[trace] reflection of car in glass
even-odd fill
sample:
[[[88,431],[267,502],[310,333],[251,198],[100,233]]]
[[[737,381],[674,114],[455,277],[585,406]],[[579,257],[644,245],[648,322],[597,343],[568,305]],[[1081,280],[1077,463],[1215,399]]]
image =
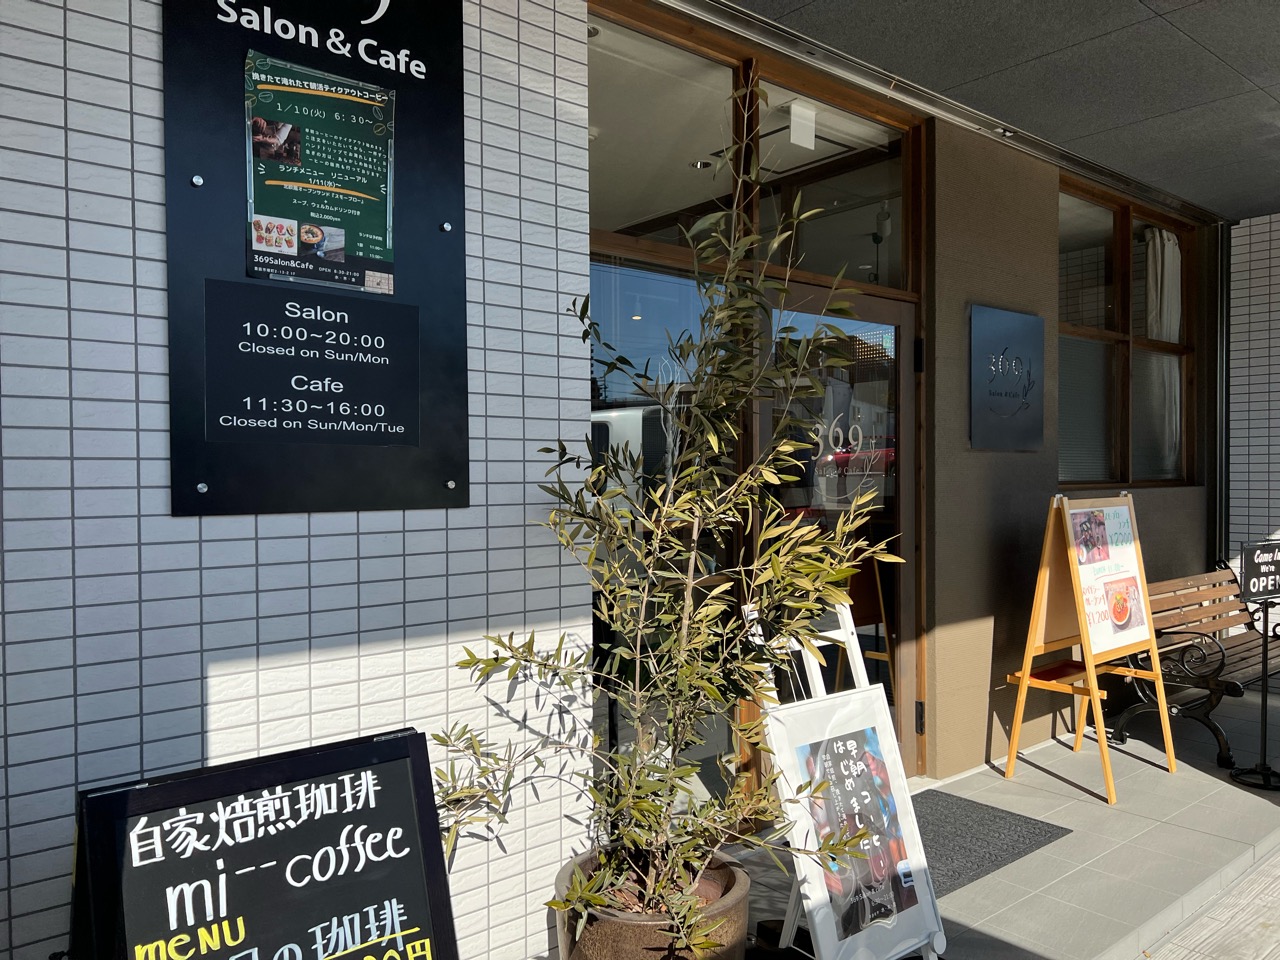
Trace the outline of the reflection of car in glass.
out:
[[[638,497],[642,487],[651,483],[665,472],[667,464],[667,438],[662,409],[657,405],[625,406],[591,411],[591,440],[597,466],[601,461],[603,451],[611,447],[625,448],[632,456],[639,458],[639,475],[631,492]]]
[[[838,477],[879,474],[892,475],[896,457],[896,437],[883,437],[867,437],[860,448],[847,445],[821,457],[818,466],[819,476]]]
[[[805,524],[816,526],[824,530],[828,529],[827,510],[819,507],[791,507],[785,509],[785,515],[789,520],[800,516]]]

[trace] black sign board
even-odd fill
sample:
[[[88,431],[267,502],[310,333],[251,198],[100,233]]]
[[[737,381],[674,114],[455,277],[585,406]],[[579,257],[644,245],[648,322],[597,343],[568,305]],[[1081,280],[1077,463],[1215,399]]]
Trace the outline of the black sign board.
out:
[[[1040,317],[974,304],[971,309],[971,445],[973,449],[1012,451],[1037,451],[1043,444],[1044,323]]]
[[[314,295],[286,287],[209,280],[206,285],[205,336],[206,377],[205,436],[212,441],[247,442],[295,442],[418,446],[420,438],[419,407],[419,330],[416,311],[407,305],[323,294]]]
[[[238,957],[242,960],[303,960],[372,955],[382,960],[456,960],[457,951],[424,738],[410,729],[385,736],[361,739],[85,793],[79,799],[72,960],[186,960],[198,956]]]
[[[1248,601],[1258,601],[1280,597],[1280,541],[1260,541],[1242,544],[1240,580],[1242,598]]]
[[[466,358],[461,4],[422,5],[401,0],[167,0],[163,10],[172,510],[177,515],[458,507],[469,503]]]

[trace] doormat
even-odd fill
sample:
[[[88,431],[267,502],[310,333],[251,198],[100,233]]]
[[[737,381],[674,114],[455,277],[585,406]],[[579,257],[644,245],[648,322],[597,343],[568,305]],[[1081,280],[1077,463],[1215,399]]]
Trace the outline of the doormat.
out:
[[[912,800],[936,897],[940,898],[1071,833],[1069,829],[936,790],[928,790],[913,796]]]

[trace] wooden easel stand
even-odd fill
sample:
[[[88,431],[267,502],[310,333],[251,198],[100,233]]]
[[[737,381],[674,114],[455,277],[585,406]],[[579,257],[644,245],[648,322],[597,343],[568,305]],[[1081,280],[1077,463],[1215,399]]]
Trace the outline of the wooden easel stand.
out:
[[[1073,750],[1078,752],[1083,744],[1084,731],[1091,711],[1095,724],[1108,804],[1117,801],[1102,708],[1107,693],[1099,687],[1098,676],[1109,674],[1151,681],[1156,691],[1169,773],[1176,772],[1176,763],[1144,569],[1129,494],[1122,494],[1120,498],[1070,503],[1064,496],[1055,496],[1049,510],[1028,637],[1021,670],[1007,675],[1007,681],[1019,685],[1011,729],[1005,778],[1014,776],[1028,690],[1039,689],[1079,697]],[[1141,639],[1095,652],[1091,640],[1070,516],[1072,509],[1124,509],[1128,515],[1136,567],[1133,574],[1140,591],[1146,632]],[[1036,666],[1036,658],[1080,647],[1080,658],[1059,659]],[[1151,670],[1128,666],[1123,659],[1134,653],[1148,654]]]

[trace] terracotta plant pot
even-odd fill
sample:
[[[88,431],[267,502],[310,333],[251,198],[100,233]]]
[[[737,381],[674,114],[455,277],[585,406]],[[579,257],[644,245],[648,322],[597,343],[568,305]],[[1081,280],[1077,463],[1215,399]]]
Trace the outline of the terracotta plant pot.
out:
[[[671,938],[665,934],[669,923],[664,917],[609,910],[591,911],[580,938],[575,939],[576,918],[562,911],[556,914],[560,960],[693,960],[692,950],[676,950],[671,947]],[[703,878],[722,891],[720,897],[706,905],[705,916],[713,920],[725,920],[711,936],[723,945],[703,955],[699,960],[744,960],[749,908],[750,877],[737,861],[723,856]],[[561,869],[555,881],[556,898],[564,897],[576,866],[582,868],[593,860],[595,854],[590,852],[576,858]]]

